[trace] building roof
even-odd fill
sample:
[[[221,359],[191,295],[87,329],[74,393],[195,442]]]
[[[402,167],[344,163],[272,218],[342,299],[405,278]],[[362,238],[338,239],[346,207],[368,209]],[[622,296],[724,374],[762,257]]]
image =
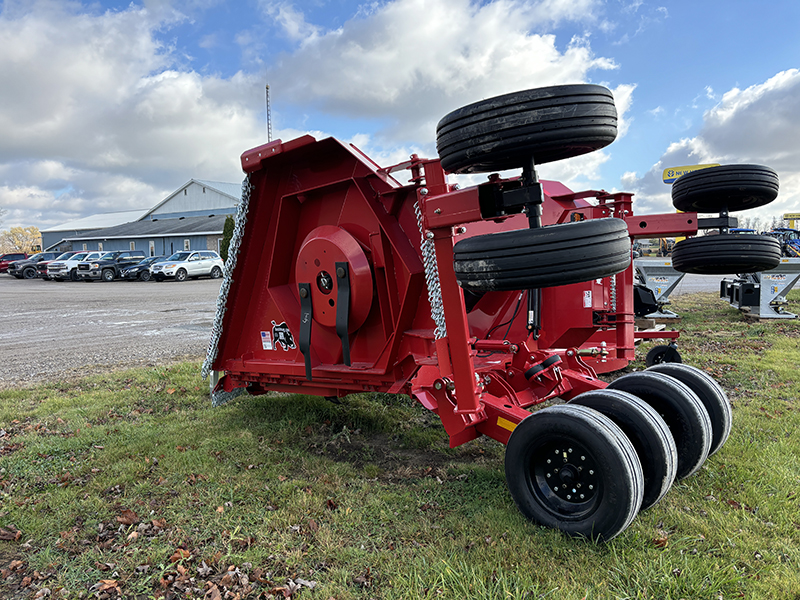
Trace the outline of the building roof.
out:
[[[145,238],[171,237],[178,235],[210,235],[221,234],[227,214],[206,216],[171,218],[137,221],[74,236],[65,238],[69,241]]]
[[[190,180],[170,194],[160,202],[144,213],[142,219],[155,214],[157,210],[177,196],[186,188],[194,183],[204,187],[213,189],[223,195],[230,197],[232,202],[230,206],[237,206],[241,198],[242,184],[190,179]]]
[[[74,231],[79,231],[96,230],[104,228],[111,227],[141,219],[149,212],[149,209],[135,209],[131,210],[103,213],[96,214],[41,230],[42,233]]]
[[[236,183],[222,182],[203,180],[194,180],[198,183],[206,187],[214,189],[235,199],[237,204],[241,197],[242,187],[242,183]]]

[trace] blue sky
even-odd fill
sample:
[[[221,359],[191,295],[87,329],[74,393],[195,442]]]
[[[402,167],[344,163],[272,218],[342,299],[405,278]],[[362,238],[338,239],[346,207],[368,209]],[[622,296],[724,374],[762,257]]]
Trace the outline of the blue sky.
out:
[[[0,5],[0,196],[0,228],[35,225],[44,228],[99,212],[152,207],[190,178],[240,182],[239,154],[265,141],[264,84],[270,84],[274,137],[286,140],[308,132],[354,143],[381,164],[400,162],[413,152],[435,157],[435,124],[448,112],[476,100],[521,89],[565,83],[591,82],[606,85],[614,92],[621,123],[619,139],[601,152],[542,166],[540,177],[561,180],[572,188],[634,191],[634,208],[638,214],[672,211],[668,187],[660,181],[664,167],[714,162],[767,164],[779,171],[782,191],[776,203],[739,216],[764,219],[800,208],[800,35],[800,2],[786,0],[761,4],[739,1],[497,0],[291,1],[152,0],[128,2],[81,2],[61,0],[5,0]]]

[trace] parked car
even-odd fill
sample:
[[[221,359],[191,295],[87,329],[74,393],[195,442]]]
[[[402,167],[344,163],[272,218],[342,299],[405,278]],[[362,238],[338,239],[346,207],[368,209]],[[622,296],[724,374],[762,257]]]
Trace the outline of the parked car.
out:
[[[69,251],[58,255],[55,259],[46,261],[42,261],[37,263],[36,267],[37,273],[37,277],[46,280],[50,280],[51,278],[48,273],[48,268],[51,263],[55,261],[63,260],[67,260],[78,253],[78,251]]]
[[[27,253],[8,253],[0,255],[0,273],[4,273],[8,271],[9,263],[19,260],[23,260],[27,258]]]
[[[151,277],[150,267],[153,263],[165,260],[166,256],[153,256],[147,258],[136,264],[126,268],[121,271],[121,278],[125,280],[131,280],[149,281]]]
[[[78,281],[77,268],[78,263],[82,261],[89,261],[98,259],[105,253],[101,252],[80,251],[65,260],[59,259],[52,261],[47,264],[47,275],[52,279],[56,281],[63,281],[65,280]]]
[[[119,277],[122,270],[130,266],[139,262],[145,258],[144,251],[113,251],[107,252],[100,258],[96,260],[79,262],[77,266],[77,273],[80,279],[84,281],[92,281],[96,280],[111,281]]]
[[[19,279],[23,278],[28,279],[36,278],[37,274],[37,264],[44,261],[49,261],[54,259],[62,253],[57,252],[41,252],[28,257],[27,259],[15,261],[9,264],[8,273]]]
[[[159,282],[171,277],[178,281],[183,281],[189,278],[196,278],[202,276],[208,276],[214,279],[221,277],[223,273],[224,263],[219,255],[213,251],[202,250],[204,251],[181,251],[174,254],[164,261],[155,263],[150,268],[151,276]]]

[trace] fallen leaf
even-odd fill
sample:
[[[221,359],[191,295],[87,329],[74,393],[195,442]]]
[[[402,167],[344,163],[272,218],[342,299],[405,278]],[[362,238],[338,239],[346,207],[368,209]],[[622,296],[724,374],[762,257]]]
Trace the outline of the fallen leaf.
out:
[[[124,525],[133,525],[139,521],[139,517],[133,510],[129,509],[124,509],[119,516],[116,517],[116,521]]]
[[[202,561],[202,562],[201,566],[197,568],[198,575],[202,577],[208,577],[213,571],[213,569],[207,565],[205,561]]]
[[[181,560],[187,559],[192,555],[188,550],[181,548],[177,548],[169,560],[172,564]]]
[[[117,580],[109,579],[107,580],[101,580],[97,585],[96,583],[97,588],[96,589],[101,592],[110,590],[114,590],[119,592],[119,588]]]
[[[13,541],[18,541],[21,537],[22,533],[18,530],[13,530],[0,527],[0,540]]]
[[[313,533],[316,533],[319,529],[319,525],[312,519],[311,518],[308,522],[308,526],[309,530]]]
[[[215,584],[211,584],[211,586],[204,596],[204,600],[222,600],[221,594],[218,588]]]

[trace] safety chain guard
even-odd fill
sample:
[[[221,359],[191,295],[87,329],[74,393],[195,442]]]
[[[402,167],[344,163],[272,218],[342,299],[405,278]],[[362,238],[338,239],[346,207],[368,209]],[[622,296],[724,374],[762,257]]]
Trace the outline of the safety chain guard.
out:
[[[242,181],[242,191],[233,233],[229,246],[224,275],[216,305],[216,310],[206,357],[200,373],[205,381],[212,372],[212,366],[217,356],[219,342],[222,334],[223,324],[223,319],[227,309],[227,299],[233,279],[232,275],[237,263],[241,243],[247,221],[250,199],[253,188],[249,175]],[[247,391],[243,387],[231,392],[214,392],[217,377],[212,377],[211,388],[212,402],[213,406],[218,406],[227,402],[237,396]]]
[[[426,235],[423,226],[422,212],[418,200],[414,205],[414,209],[421,236],[421,250],[429,301],[431,308],[431,316],[436,326],[434,333],[435,340],[447,337],[447,332],[441,291],[441,287],[436,256],[434,241]]]

